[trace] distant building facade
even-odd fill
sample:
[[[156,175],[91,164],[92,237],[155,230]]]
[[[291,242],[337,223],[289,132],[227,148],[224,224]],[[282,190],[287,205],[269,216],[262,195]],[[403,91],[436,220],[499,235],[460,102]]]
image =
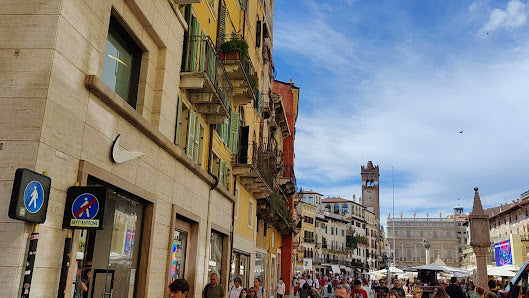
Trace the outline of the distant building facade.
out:
[[[458,206],[454,210],[454,214],[443,218],[441,213],[437,218],[427,216],[426,218],[403,218],[402,215],[398,218],[388,216],[388,233],[387,237],[390,250],[390,254],[394,254],[396,266],[416,266],[426,264],[426,251],[423,245],[423,239],[428,239],[430,243],[430,262],[432,262],[439,256],[443,262],[450,266],[459,267],[463,257],[463,253],[467,244],[466,228],[465,223],[467,219],[463,212],[463,208]]]

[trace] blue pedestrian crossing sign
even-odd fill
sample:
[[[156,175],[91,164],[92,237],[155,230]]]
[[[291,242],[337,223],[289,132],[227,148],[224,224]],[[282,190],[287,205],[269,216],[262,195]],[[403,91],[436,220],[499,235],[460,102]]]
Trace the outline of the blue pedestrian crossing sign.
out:
[[[80,229],[101,229],[105,226],[103,221],[104,217],[104,207],[106,196],[106,188],[101,186],[73,186],[68,188],[64,215],[63,220],[63,228]]]
[[[8,214],[10,218],[22,220],[27,222],[38,223],[44,223],[46,218],[47,209],[51,184],[51,178],[28,169],[17,169],[15,173],[11,198]]]
[[[26,187],[24,193],[24,202],[26,210],[31,213],[35,213],[39,211],[43,205],[44,201],[44,190],[41,184],[37,181],[31,181]]]

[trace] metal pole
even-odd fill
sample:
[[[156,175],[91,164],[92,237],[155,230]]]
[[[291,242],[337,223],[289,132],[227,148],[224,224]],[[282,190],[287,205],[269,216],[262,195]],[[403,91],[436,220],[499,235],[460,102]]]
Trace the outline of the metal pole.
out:
[[[394,182],[393,165],[392,168],[392,176],[393,192],[392,196],[393,202],[393,212],[392,210],[393,216],[393,266],[396,266],[395,257],[395,217],[395,197]]]

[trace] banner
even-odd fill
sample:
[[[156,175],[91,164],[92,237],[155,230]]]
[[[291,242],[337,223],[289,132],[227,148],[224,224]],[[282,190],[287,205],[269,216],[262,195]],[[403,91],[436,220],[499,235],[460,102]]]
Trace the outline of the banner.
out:
[[[512,256],[510,240],[506,240],[498,243],[495,243],[494,248],[495,246],[495,252],[496,266],[500,267],[501,266],[508,264],[512,264]]]
[[[304,258],[306,259],[303,259],[303,269],[306,270],[312,270],[312,259],[308,258]]]

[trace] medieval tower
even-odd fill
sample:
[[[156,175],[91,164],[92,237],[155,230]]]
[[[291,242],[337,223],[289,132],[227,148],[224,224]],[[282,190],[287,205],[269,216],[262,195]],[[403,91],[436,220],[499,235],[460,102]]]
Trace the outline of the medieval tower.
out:
[[[380,223],[379,195],[379,166],[373,166],[372,160],[368,162],[366,166],[361,166],[362,188],[362,204],[369,210],[375,213],[376,217],[378,223]]]

